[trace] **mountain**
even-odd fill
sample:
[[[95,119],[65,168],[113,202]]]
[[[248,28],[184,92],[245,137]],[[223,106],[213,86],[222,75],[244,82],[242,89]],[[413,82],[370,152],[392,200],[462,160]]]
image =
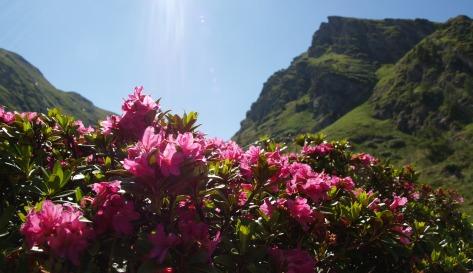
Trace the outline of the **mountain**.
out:
[[[376,71],[382,64],[391,63],[400,58],[423,38],[435,31],[440,25],[426,20],[397,20],[393,19],[379,20],[366,20],[338,17],[328,17],[328,23],[323,23],[314,35],[312,44],[308,51],[295,58],[288,68],[277,72],[265,83],[260,96],[252,106],[234,139],[241,143],[246,143],[257,138],[262,133],[280,137],[308,131],[317,131],[327,126],[369,98],[377,81]]]
[[[268,135],[284,141],[297,134],[308,132],[324,132],[330,139],[348,138],[356,148],[367,151],[397,165],[412,163],[420,172],[422,181],[434,184],[453,187],[464,195],[468,209],[473,211],[473,119],[473,21],[465,16],[458,16],[442,24],[421,19],[411,20],[386,19],[382,20],[372,20],[336,17],[330,17],[314,35],[312,44],[306,52],[295,58],[288,68],[277,72],[265,83],[260,96],[250,109],[233,139],[242,144],[248,144],[262,135]]]
[[[58,89],[48,82],[39,70],[17,54],[0,48],[0,105],[4,105],[10,110],[25,111],[46,112],[48,108],[58,107],[64,112],[84,121],[89,124],[95,124],[98,120],[103,118],[110,113],[93,105],[94,104],[76,92],[65,92]]]

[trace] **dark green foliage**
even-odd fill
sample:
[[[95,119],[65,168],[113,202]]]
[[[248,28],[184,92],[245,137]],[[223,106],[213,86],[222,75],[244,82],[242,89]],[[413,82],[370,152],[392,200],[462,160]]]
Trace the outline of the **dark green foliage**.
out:
[[[99,119],[103,119],[109,112],[96,107],[89,100],[74,92],[65,92],[57,89],[47,81],[38,69],[33,66],[20,56],[12,52],[0,48],[0,105],[6,106],[8,110],[41,112],[46,113],[48,108],[58,107],[66,113],[72,115],[88,124],[95,124]]]

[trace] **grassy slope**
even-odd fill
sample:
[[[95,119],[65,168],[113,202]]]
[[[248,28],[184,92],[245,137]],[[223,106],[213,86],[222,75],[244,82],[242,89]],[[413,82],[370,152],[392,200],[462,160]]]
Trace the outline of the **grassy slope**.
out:
[[[462,177],[455,176],[453,166],[462,166],[472,161],[473,157],[471,153],[473,150],[473,124],[466,126],[463,130],[454,133],[448,132],[444,137],[452,140],[454,152],[450,155],[440,162],[433,162],[427,158],[429,157],[431,140],[413,136],[402,132],[397,129],[390,120],[380,120],[372,117],[373,108],[369,103],[365,103],[350,112],[331,125],[321,131],[331,139],[341,139],[347,138],[353,143],[355,150],[368,152],[381,158],[388,160],[395,165],[413,164],[420,173],[420,181],[436,185],[455,189],[462,193],[465,198],[467,210],[471,213],[473,212],[473,170],[470,168],[463,168]]]
[[[38,69],[33,66],[20,56],[12,52],[6,50],[0,49],[0,105],[6,106],[9,110],[28,111],[44,112],[49,108],[56,107],[61,108],[64,112],[82,120],[87,123],[96,123],[96,121],[105,117],[109,112],[94,106],[91,102],[75,92],[64,92],[57,89],[47,81]]]

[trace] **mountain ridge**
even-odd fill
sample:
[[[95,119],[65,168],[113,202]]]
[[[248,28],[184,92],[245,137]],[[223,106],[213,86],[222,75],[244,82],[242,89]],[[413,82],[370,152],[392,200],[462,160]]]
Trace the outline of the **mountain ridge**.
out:
[[[293,102],[296,106],[288,105],[294,109],[286,115],[297,115],[303,110],[313,115],[310,131],[318,130],[333,122],[355,106],[360,104],[369,97],[376,82],[376,77],[375,73],[380,64],[393,57],[369,55],[372,51],[369,45],[373,37],[386,36],[386,40],[390,40],[392,35],[406,37],[397,51],[406,52],[424,37],[440,26],[436,23],[421,19],[414,20],[400,19],[378,20],[359,19],[331,16],[327,23],[322,23],[320,29],[314,33],[312,43],[307,52],[300,55],[293,60],[288,68],[276,72],[264,85],[260,96],[247,113],[246,119],[242,121],[240,130],[235,134],[234,139],[243,143],[249,138],[257,138],[250,131],[259,126],[274,128],[279,127],[262,120],[272,114],[281,116],[278,111],[286,111],[285,107],[288,102]],[[297,123],[286,130],[294,134],[300,133],[308,128],[300,128]],[[356,98],[351,101],[344,101],[345,96],[356,94]],[[280,135],[285,132],[270,132],[271,134]],[[386,27],[382,22],[389,22]],[[345,91],[346,85],[350,89]],[[350,26],[354,22],[356,26]],[[421,25],[420,31],[417,25]]]
[[[70,91],[62,91],[53,86],[44,76],[41,71],[20,55],[11,51],[0,48],[0,105],[6,106],[9,110],[43,112],[46,112],[48,108],[58,107],[65,113],[73,116],[83,121],[88,124],[94,124],[101,119],[112,113],[95,106],[92,102],[76,92]]]

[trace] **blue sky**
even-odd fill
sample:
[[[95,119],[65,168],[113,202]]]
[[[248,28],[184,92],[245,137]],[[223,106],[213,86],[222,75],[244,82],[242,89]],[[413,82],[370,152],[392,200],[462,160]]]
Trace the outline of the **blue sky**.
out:
[[[308,0],[140,0],[85,0],[77,1],[55,0],[0,0],[0,47],[17,52],[41,70],[48,80],[59,89],[79,92],[99,106],[118,113],[122,100],[135,86],[143,85],[149,94],[156,98],[162,97],[162,107],[180,113],[187,111],[198,111],[203,131],[212,136],[229,138],[238,130],[240,121],[260,92],[263,84],[272,73],[287,66],[293,58],[308,48],[313,34],[328,15],[336,15],[369,18],[425,18],[441,22],[460,14],[473,16],[473,0],[409,0],[328,0],[324,1]]]

